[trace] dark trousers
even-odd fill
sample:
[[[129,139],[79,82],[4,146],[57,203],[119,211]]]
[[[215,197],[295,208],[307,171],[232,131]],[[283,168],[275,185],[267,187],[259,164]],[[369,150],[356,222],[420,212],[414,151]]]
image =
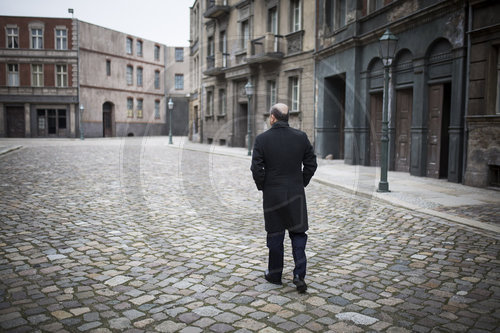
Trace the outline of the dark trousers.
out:
[[[267,233],[267,246],[269,249],[269,253],[268,270],[272,278],[277,280],[281,280],[283,268],[283,264],[284,248],[283,244],[285,233],[283,230],[283,232],[273,233]],[[289,231],[289,235],[292,245],[292,250],[295,266],[293,273],[295,277],[297,274],[300,278],[304,278],[306,273],[306,263],[307,263],[305,251],[307,240],[307,236],[306,232],[296,233]]]

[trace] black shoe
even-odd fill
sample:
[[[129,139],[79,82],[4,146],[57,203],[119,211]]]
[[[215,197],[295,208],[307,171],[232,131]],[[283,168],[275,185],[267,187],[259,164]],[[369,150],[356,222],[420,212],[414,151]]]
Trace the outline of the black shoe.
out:
[[[282,285],[282,284],[281,280],[272,279],[270,276],[269,272],[267,270],[264,272],[264,276],[267,281],[273,284],[278,285]]]
[[[303,278],[301,278],[297,275],[295,275],[293,281],[293,282],[296,286],[298,292],[301,293],[305,293],[307,289],[307,287],[306,283],[305,283]]]

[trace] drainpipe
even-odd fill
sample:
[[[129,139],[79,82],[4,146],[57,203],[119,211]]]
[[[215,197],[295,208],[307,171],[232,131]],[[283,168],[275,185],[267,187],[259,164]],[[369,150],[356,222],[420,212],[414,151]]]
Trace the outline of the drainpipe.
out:
[[[464,138],[463,151],[462,172],[461,183],[464,184],[467,163],[468,143],[468,134],[467,118],[468,112],[469,90],[469,83],[468,81],[470,77],[470,68],[471,46],[471,39],[470,34],[472,30],[472,6],[469,2],[468,7],[468,31],[466,32],[467,40],[467,62],[466,66],[465,99],[464,125]]]
[[[318,40],[317,36],[318,34],[318,28],[317,24],[318,24],[317,20],[319,9],[318,11],[319,4],[319,0],[316,0],[315,3],[314,27],[314,50],[312,55],[314,64],[313,73],[313,139],[312,137],[314,143],[313,147],[316,151],[316,139],[317,135],[316,130],[316,124],[317,100],[316,96],[317,90],[317,83],[318,81],[316,76],[317,74],[317,63],[315,53],[316,55]]]
[[[75,116],[77,111],[78,113],[79,125],[79,134],[81,137],[82,125],[82,115],[79,113],[81,112],[80,108],[81,102],[80,98],[81,94],[80,93],[80,72],[81,68],[80,63],[80,40],[79,25],[79,21],[80,20],[76,19],[77,41],[77,102]],[[75,133],[76,131],[76,120],[75,122]]]
[[[168,110],[167,91],[168,93],[167,86],[167,82],[168,82],[167,78],[167,74],[168,54],[167,56],[168,49],[166,45],[163,45],[164,53],[164,90],[164,98],[165,118],[165,124],[167,123],[168,119]],[[166,127],[165,130],[166,132]]]

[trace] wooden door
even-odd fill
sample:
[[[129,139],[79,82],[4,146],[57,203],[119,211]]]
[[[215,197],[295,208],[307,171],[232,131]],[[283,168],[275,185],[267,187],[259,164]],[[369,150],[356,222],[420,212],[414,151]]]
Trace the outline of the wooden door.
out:
[[[427,177],[439,178],[440,163],[441,143],[442,116],[443,112],[443,95],[444,87],[441,83],[440,85],[434,85],[429,87],[429,111],[428,124],[427,147]]]
[[[370,94],[370,166],[379,166],[380,164],[381,145],[382,129],[382,120],[383,98],[383,93]]]
[[[411,134],[410,132],[411,128],[412,106],[412,89],[397,90],[396,103],[397,106],[396,111],[396,138],[395,142],[396,146],[395,157],[395,171],[401,171],[408,172],[410,168],[410,156]]]
[[[25,120],[24,107],[6,107],[7,125],[7,137],[25,137]]]

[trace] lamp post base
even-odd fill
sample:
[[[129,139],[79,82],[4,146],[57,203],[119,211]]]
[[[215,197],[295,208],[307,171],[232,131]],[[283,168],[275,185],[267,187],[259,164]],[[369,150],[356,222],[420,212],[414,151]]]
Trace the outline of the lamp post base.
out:
[[[380,181],[379,184],[377,191],[378,192],[382,192],[382,193],[386,192],[390,192],[389,187],[389,186],[388,182]]]

